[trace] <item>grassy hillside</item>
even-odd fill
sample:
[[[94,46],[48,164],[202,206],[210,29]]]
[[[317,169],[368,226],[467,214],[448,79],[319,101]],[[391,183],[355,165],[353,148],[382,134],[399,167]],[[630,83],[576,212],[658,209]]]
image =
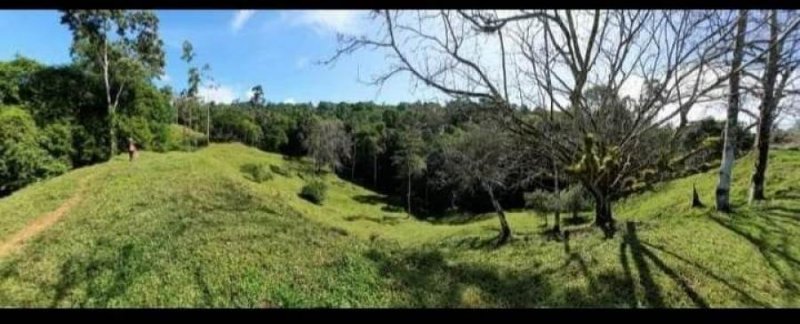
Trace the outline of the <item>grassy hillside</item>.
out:
[[[322,207],[297,197],[307,175],[305,164],[236,144],[216,144],[196,152],[144,153],[132,164],[121,156],[107,163],[76,170],[55,179],[32,185],[0,201],[0,242],[7,241],[44,214],[53,211],[71,198],[74,202],[59,221],[0,258],[0,306],[90,306],[381,307],[480,307],[613,306],[617,307],[800,306],[800,152],[775,151],[768,171],[767,194],[773,200],[755,207],[744,206],[751,160],[738,161],[733,196],[737,211],[733,216],[717,215],[712,209],[716,173],[701,174],[672,182],[615,206],[621,231],[610,241],[585,225],[575,225],[569,241],[558,242],[541,235],[543,218],[529,213],[513,213],[508,217],[515,236],[511,244],[495,250],[490,243],[499,226],[490,214],[469,222],[429,222],[416,220],[384,202],[384,197],[329,175],[325,179],[330,189]],[[283,174],[261,184],[248,179],[245,165],[267,163]],[[692,183],[697,185],[708,208],[689,209]]]

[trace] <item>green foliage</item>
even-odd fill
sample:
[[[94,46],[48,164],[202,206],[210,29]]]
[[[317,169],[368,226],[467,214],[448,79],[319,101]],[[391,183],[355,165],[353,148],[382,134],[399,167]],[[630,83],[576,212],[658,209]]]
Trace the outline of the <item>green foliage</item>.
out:
[[[312,179],[301,189],[300,196],[305,199],[313,203],[321,205],[326,198],[327,186],[325,183],[317,179]]]
[[[537,211],[545,213],[557,211],[558,207],[558,200],[555,194],[541,189],[537,189],[536,191],[530,192],[524,194],[524,199],[526,203],[526,207],[530,208]]]
[[[29,183],[60,174],[68,170],[68,166],[65,162],[51,157],[45,149],[41,147],[41,134],[29,113],[19,107],[12,106],[6,107],[0,105],[0,194],[4,194],[22,187]]]
[[[274,175],[269,170],[270,165],[263,163],[258,164],[254,163],[249,163],[242,166],[242,171],[248,175],[249,179],[253,181],[258,183],[262,183],[273,179]]]
[[[75,154],[75,150],[73,146],[73,125],[66,122],[56,122],[58,123],[49,124],[42,129],[40,142],[42,147],[46,150],[49,155],[61,162],[69,168],[71,168],[73,159],[72,158]]]
[[[205,134],[198,132],[176,124],[171,124],[169,127],[169,134],[166,146],[168,151],[188,151],[193,149],[191,144],[196,143],[198,147],[203,147],[208,145],[208,140]]]
[[[33,60],[18,55],[12,61],[6,62],[0,62],[0,105],[18,105],[24,103],[22,92],[20,88],[29,81],[30,76],[44,67],[41,64]]]
[[[591,197],[587,190],[580,184],[569,185],[567,189],[563,190],[560,196],[563,202],[563,211],[568,211],[576,214],[581,211],[587,210],[593,208]]]
[[[151,132],[150,122],[145,118],[141,116],[130,117],[124,116],[119,117],[119,137],[122,139],[132,138],[139,149],[149,150],[154,148],[155,135]]]
[[[284,177],[291,177],[291,171],[283,167],[276,165],[270,165],[270,170],[274,173],[280,175]]]

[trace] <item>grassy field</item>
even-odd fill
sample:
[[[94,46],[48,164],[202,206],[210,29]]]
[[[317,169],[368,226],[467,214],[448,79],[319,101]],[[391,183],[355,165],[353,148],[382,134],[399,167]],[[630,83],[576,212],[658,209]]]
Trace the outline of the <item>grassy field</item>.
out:
[[[751,207],[744,204],[752,161],[748,158],[738,161],[734,176],[734,215],[719,215],[712,210],[716,173],[712,172],[674,181],[615,205],[620,230],[614,239],[604,239],[600,232],[584,225],[573,225],[569,241],[555,241],[542,234],[542,216],[516,211],[508,216],[515,236],[510,244],[495,250],[491,243],[498,230],[497,220],[489,214],[468,222],[432,222],[417,220],[387,204],[382,196],[329,175],[324,178],[329,187],[326,202],[317,206],[297,196],[309,175],[305,164],[236,144],[214,144],[197,152],[143,153],[133,164],[120,156],[107,163],[76,170],[57,178],[33,185],[0,200],[0,241],[6,240],[41,215],[55,209],[69,198],[79,194],[83,198],[56,223],[0,260],[0,306],[55,307],[471,307],[685,307],[800,306],[800,151],[776,151],[771,158],[767,184],[768,202]],[[270,164],[274,178],[260,183],[249,180],[247,165]],[[708,208],[690,209],[691,185],[696,184]]]

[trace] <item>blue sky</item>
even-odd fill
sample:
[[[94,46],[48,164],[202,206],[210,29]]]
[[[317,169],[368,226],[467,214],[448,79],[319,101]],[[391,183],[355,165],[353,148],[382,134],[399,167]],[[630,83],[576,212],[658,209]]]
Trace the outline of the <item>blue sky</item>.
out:
[[[395,103],[402,101],[431,100],[439,97],[433,92],[412,88],[407,75],[390,80],[382,89],[360,82],[387,68],[383,54],[364,51],[345,57],[332,67],[318,65],[314,63],[331,55],[336,47],[336,32],[355,33],[368,27],[368,22],[363,19],[364,11],[289,11],[267,10],[263,11],[211,10],[158,10],[161,37],[164,41],[167,60],[166,77],[156,84],[168,84],[177,90],[185,88],[188,67],[180,59],[182,41],[187,40],[193,43],[196,54],[195,61],[198,66],[208,63],[218,88],[200,90],[204,98],[220,101],[230,101],[237,98],[245,100],[252,85],[261,84],[265,91],[266,99],[273,102],[368,101]],[[18,53],[48,64],[61,64],[70,62],[69,48],[71,36],[66,26],[60,25],[58,11],[5,11],[0,11],[0,60],[8,60]]]

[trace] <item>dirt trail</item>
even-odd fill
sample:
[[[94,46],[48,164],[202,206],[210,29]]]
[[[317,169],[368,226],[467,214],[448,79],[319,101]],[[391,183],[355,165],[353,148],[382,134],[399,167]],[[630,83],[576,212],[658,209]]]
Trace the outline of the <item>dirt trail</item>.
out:
[[[22,229],[13,234],[6,240],[0,243],[0,258],[5,257],[22,246],[26,241],[40,233],[56,223],[72,208],[76,205],[83,199],[83,195],[86,189],[86,184],[89,179],[85,178],[79,181],[78,188],[74,194],[60,205],[57,209],[42,215],[36,218],[28,224]]]

